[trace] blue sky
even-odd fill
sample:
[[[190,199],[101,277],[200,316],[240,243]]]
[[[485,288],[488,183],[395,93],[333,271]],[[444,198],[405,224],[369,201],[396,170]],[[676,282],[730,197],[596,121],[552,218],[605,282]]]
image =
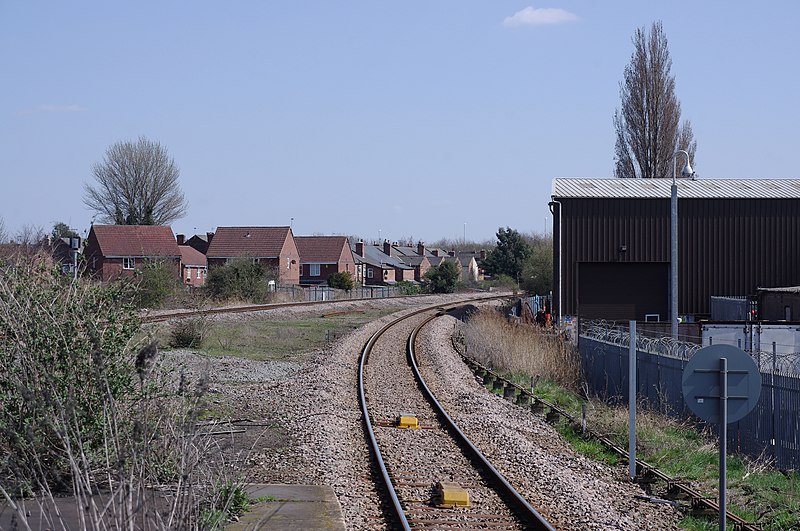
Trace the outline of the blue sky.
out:
[[[82,203],[84,182],[92,183],[91,167],[112,143],[145,136],[165,145],[181,170],[181,185],[189,204],[189,215],[173,224],[175,233],[203,232],[225,225],[289,225],[299,234],[338,234],[431,241],[441,238],[493,239],[499,226],[527,232],[542,232],[551,225],[548,204],[553,177],[610,177],[613,169],[613,112],[619,105],[619,83],[632,51],[631,37],[636,29],[661,19],[668,38],[683,118],[691,120],[698,146],[695,168],[701,178],[798,178],[794,156],[798,143],[800,68],[799,2],[580,1],[533,4],[522,1],[403,2],[349,1],[36,2],[0,0],[0,215],[11,235],[26,224],[48,229],[61,220],[84,232],[93,216]]]

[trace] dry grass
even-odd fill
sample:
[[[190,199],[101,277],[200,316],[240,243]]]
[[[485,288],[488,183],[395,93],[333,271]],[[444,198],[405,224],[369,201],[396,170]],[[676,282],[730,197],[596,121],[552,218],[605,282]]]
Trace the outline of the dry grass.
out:
[[[577,351],[559,337],[538,326],[509,323],[497,310],[483,309],[472,314],[463,329],[468,355],[477,361],[502,373],[534,375],[555,382],[568,389],[576,389],[580,378],[580,361]]]

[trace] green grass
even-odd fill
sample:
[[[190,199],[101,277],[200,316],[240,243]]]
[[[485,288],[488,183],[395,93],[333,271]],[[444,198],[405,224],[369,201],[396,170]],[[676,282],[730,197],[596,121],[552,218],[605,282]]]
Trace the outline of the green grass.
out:
[[[208,321],[208,329],[201,346],[201,352],[211,356],[228,356],[263,361],[301,361],[313,352],[328,343],[371,321],[396,311],[396,308],[384,309],[344,313],[336,315],[307,317],[285,320],[271,320],[255,317],[245,320]],[[168,327],[163,327],[156,333],[161,345],[167,344]]]
[[[695,486],[710,497],[715,497],[718,485],[719,455],[715,434],[698,432],[692,426],[640,409],[637,418],[637,457],[657,467],[672,477]],[[796,472],[785,473],[770,469],[761,464],[737,455],[729,455],[727,459],[728,495],[728,509],[746,520],[759,523],[765,531],[800,530],[800,475]],[[625,449],[628,444],[628,408],[612,407],[597,401],[589,402],[552,382],[541,380],[536,385],[536,396],[560,407],[577,418],[581,416],[581,408],[586,405],[588,427],[606,436]],[[555,425],[560,434],[582,455],[612,465],[624,464],[622,460],[597,441],[584,438],[579,427],[572,426],[564,419]],[[679,522],[680,528],[692,531],[709,531],[719,529],[716,518],[687,516]],[[519,385],[526,387],[530,386],[530,378],[522,373],[506,376]]]

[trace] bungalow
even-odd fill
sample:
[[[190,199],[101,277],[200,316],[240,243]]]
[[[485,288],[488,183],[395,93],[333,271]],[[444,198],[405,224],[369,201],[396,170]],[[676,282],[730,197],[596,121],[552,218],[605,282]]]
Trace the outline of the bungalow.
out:
[[[300,285],[309,285],[326,284],[328,279],[332,274],[340,272],[349,272],[355,279],[356,269],[353,254],[347,238],[343,236],[297,236],[295,241],[300,257]]]
[[[236,259],[245,258],[261,263],[277,271],[279,284],[298,284],[300,279],[299,270],[300,256],[290,227],[218,227],[208,247],[206,255],[209,268],[224,265],[228,262]]]
[[[178,278],[180,258],[181,254],[171,228],[167,226],[137,225],[92,225],[84,249],[84,253],[88,273],[104,281],[122,277],[133,277],[136,270],[142,269],[146,263],[156,260],[163,260],[175,269],[175,278]]]

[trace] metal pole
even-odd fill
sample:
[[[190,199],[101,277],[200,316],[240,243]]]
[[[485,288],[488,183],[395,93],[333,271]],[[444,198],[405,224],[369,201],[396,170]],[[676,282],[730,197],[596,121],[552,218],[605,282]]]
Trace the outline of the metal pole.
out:
[[[727,388],[727,358],[720,358],[720,426],[719,431],[720,443],[719,486],[719,531],[726,531],[726,488],[727,470],[726,463],[727,441],[727,401],[728,397]]]
[[[775,381],[775,373],[777,369],[777,357],[776,342],[772,341],[772,370],[770,376],[771,398],[772,420],[772,433],[773,455],[776,463],[780,464],[780,450],[781,446],[779,441],[778,428],[778,411],[776,405],[777,397]]]
[[[677,341],[678,335],[678,205],[677,186],[675,178],[675,168],[673,174],[673,181],[671,187],[671,246],[670,269],[671,300],[670,305],[671,333],[671,337]]]
[[[629,361],[629,476],[632,481],[636,476],[636,379],[636,363],[637,359],[636,336],[636,321],[632,319],[629,323],[630,330]]]

